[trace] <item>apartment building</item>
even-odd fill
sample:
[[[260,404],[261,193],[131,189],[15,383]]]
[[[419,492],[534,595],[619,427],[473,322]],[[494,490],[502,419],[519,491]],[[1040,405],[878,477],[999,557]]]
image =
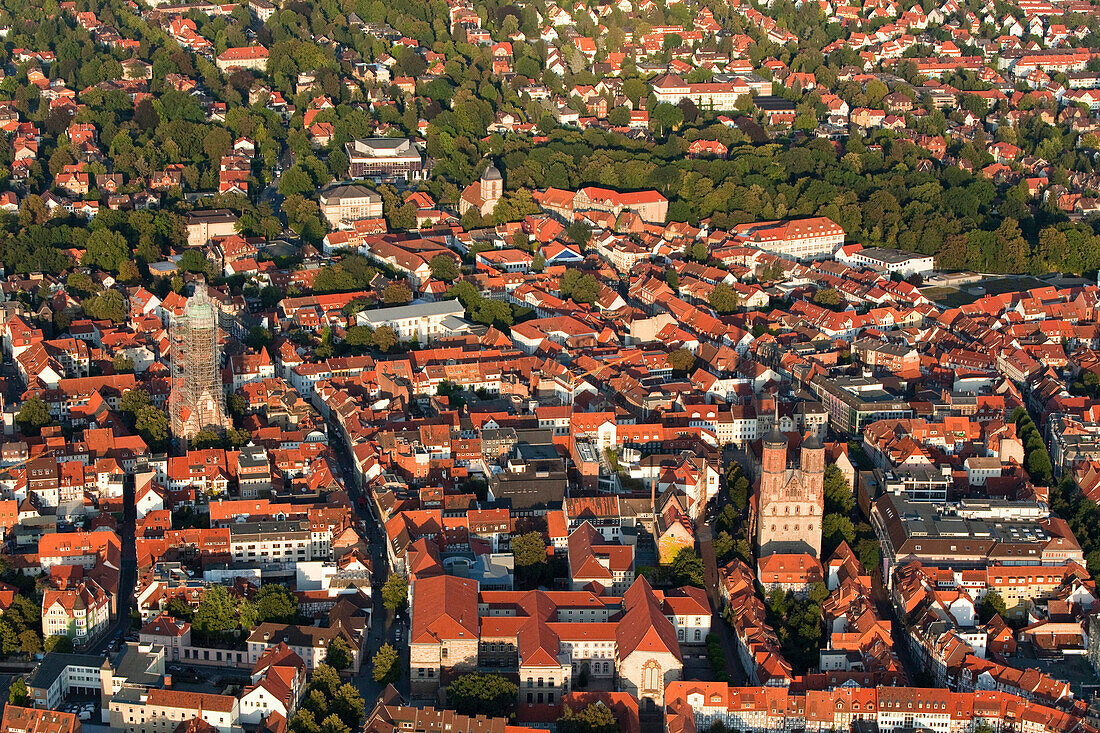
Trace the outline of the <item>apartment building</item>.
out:
[[[829,258],[844,243],[845,231],[838,225],[826,217],[813,217],[802,219],[741,224],[735,227],[733,231],[739,241],[785,258],[802,261]]]
[[[43,592],[42,609],[42,625],[44,637],[59,635],[68,637],[77,645],[83,645],[98,638],[106,630],[110,620],[111,604],[110,596],[94,580],[86,579],[62,589],[48,588]]]
[[[268,649],[283,644],[300,657],[310,672],[324,661],[328,648],[336,638],[342,638],[352,650],[353,661],[352,670],[358,671],[361,657],[362,639],[344,627],[342,623],[327,627],[318,627],[268,623],[264,623],[254,628],[247,641],[248,655],[251,664],[255,665]]]
[[[576,212],[590,210],[605,211],[617,216],[624,211],[633,211],[645,222],[662,224],[666,221],[668,209],[668,199],[655,190],[622,193],[614,190],[591,186],[578,189],[572,200],[572,211]]]
[[[292,568],[296,562],[331,558],[331,551],[315,543],[309,520],[297,520],[291,519],[235,523],[230,525],[230,547],[234,561],[239,562],[267,564]]]
[[[127,733],[173,733],[181,723],[198,718],[221,733],[241,733],[238,699],[234,696],[153,688],[147,690],[137,686],[125,685],[111,699],[109,706],[110,728]]]
[[[68,654],[51,653],[46,655],[37,665],[26,680],[29,697],[36,708],[56,709],[71,694],[96,695],[101,693],[101,670],[105,665],[110,668],[109,662],[99,655]]]
[[[235,69],[246,69],[266,71],[269,54],[268,50],[262,46],[248,46],[228,48],[216,58],[216,64],[219,70],[225,72]]]
[[[964,733],[984,724],[996,732],[1023,730],[1033,733],[1056,733],[1080,729],[1085,722],[1071,713],[1033,702],[1021,696],[1003,691],[974,691],[954,692],[947,689],[883,686],[869,688],[841,687],[825,690],[792,691],[785,687],[732,687],[723,683],[690,681],[670,683],[666,696],[666,729],[683,731],[685,722],[694,730],[706,730],[716,723],[744,733],[789,733],[796,730],[817,733],[842,730],[875,730],[887,733],[903,730],[924,730],[939,733]]]
[[[186,215],[187,239],[188,246],[205,246],[212,238],[230,236],[236,232],[235,226],[239,218],[234,213],[226,209],[192,211]]]
[[[887,493],[875,500],[871,510],[871,523],[882,546],[886,572],[891,575],[895,566],[914,561],[933,567],[966,568],[982,568],[998,564],[1001,558],[1011,557],[1015,564],[1025,566],[1084,564],[1083,552],[1065,521],[1060,519],[1028,520],[974,519],[960,516],[938,505],[912,501]]]

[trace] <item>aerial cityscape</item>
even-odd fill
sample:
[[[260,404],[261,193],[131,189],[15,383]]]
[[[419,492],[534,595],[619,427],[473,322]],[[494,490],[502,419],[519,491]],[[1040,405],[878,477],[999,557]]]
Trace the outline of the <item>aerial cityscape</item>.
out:
[[[1092,0],[391,0],[2,0],[0,21],[0,733],[1100,733],[1100,3]]]

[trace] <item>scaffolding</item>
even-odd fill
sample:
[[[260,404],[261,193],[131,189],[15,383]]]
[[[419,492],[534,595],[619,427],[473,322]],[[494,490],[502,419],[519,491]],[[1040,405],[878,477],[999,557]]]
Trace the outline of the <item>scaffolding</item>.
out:
[[[172,436],[184,445],[200,431],[208,429],[222,434],[230,425],[225,407],[218,333],[218,312],[204,282],[198,282],[181,315],[172,316],[169,333],[171,346],[171,380],[169,401]]]

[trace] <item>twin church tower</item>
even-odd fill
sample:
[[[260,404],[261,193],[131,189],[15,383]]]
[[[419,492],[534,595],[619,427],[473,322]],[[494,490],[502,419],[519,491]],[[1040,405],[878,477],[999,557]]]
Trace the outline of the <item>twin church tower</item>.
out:
[[[756,520],[758,558],[776,554],[808,553],[820,558],[824,505],[825,448],[813,432],[801,442],[799,466],[788,467],[788,439],[778,429],[778,416],[771,432],[763,439],[760,475],[758,485]]]

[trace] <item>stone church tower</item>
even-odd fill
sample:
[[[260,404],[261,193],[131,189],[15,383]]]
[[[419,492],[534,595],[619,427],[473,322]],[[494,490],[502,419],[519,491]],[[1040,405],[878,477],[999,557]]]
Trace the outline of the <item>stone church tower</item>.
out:
[[[490,164],[483,173],[479,180],[472,183],[464,189],[459,198],[459,212],[461,216],[471,209],[475,209],[484,217],[491,216],[496,205],[503,196],[503,178],[501,173],[494,165]]]
[[[779,553],[808,553],[816,557],[820,557],[824,503],[823,483],[825,463],[824,447],[813,433],[801,443],[799,467],[787,467],[788,441],[776,426],[763,440],[761,468],[757,491],[757,511],[756,515],[758,558]]]

